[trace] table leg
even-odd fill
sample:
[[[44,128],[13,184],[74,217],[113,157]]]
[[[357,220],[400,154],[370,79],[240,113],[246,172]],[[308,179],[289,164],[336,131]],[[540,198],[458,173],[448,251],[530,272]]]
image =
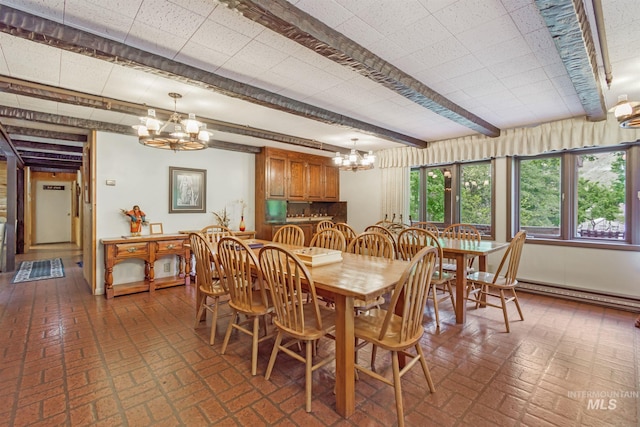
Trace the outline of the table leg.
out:
[[[336,356],[336,409],[339,414],[346,418],[352,415],[355,411],[355,372],[354,361],[355,351],[354,318],[355,313],[354,309],[353,298],[342,295],[335,295],[336,322],[335,340]]]
[[[466,275],[466,258],[465,254],[455,254],[456,266],[456,302],[455,300],[456,308],[456,324],[464,324],[466,321],[466,302],[465,298],[467,282]]]

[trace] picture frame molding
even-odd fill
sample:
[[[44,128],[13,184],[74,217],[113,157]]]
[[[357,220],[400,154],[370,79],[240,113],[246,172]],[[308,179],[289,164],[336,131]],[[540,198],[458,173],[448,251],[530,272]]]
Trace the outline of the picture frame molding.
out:
[[[207,182],[206,175],[206,169],[199,169],[169,166],[169,213],[206,213],[206,186]],[[195,199],[195,203],[184,203],[184,199],[191,197]],[[190,180],[192,186],[184,187]],[[189,194],[180,194],[186,190]]]

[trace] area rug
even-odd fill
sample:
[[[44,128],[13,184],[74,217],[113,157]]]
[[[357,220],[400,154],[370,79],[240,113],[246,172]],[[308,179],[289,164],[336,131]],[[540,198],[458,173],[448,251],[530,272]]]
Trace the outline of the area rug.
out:
[[[61,258],[52,259],[33,261],[25,261],[21,262],[20,266],[11,283],[21,283],[40,280],[65,277],[63,264]]]

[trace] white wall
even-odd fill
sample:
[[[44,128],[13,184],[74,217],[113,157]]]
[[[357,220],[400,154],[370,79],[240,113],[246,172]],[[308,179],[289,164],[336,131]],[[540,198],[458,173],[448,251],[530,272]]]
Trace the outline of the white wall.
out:
[[[640,252],[582,248],[528,243],[524,248],[518,275],[519,279],[572,288],[640,298]],[[380,171],[375,169],[370,171],[352,172],[341,172],[340,179],[341,200],[348,201],[348,221],[359,232],[367,226],[381,219]],[[495,164],[496,180],[496,240],[505,241],[507,237],[508,201],[507,186],[508,180],[506,159],[498,159]],[[490,256],[488,262],[488,270],[497,268],[503,253],[499,252]]]
[[[248,205],[245,211],[245,220],[248,231],[254,229],[255,155],[214,149],[192,152],[175,152],[145,147],[139,144],[136,137],[99,132],[97,136],[96,148],[97,164],[95,173],[96,187],[95,195],[96,209],[96,240],[129,235],[129,222],[119,209],[130,209],[137,203],[146,214],[147,221],[163,223],[164,234],[176,233],[181,230],[199,229],[216,222],[212,213],[226,207],[231,215],[230,228],[237,229],[240,221],[239,199],[243,199]],[[183,213],[169,214],[169,166],[207,170],[206,213],[197,214]],[[142,261],[131,260],[120,263],[113,270],[114,285],[144,278]],[[96,293],[104,294],[104,254],[102,244],[97,244],[97,258]],[[176,262],[171,262],[171,273],[164,273],[162,265],[173,258],[164,258],[156,263],[155,269],[156,277],[175,274]],[[115,186],[106,186],[107,179],[117,181]],[[149,234],[149,227],[143,227],[143,234]]]
[[[347,201],[347,219],[350,226],[354,228],[357,233],[363,232],[364,228],[384,218],[384,214],[381,213],[382,200],[381,195],[380,186],[381,174],[380,169],[376,169],[355,172],[351,171],[340,171],[340,201]]]

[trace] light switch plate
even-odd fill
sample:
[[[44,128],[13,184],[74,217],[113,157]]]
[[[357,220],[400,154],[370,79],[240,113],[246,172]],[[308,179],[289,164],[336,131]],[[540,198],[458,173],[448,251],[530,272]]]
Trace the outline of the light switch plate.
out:
[[[107,179],[106,181],[106,185],[109,186],[115,186],[116,184],[116,180],[112,179]]]

